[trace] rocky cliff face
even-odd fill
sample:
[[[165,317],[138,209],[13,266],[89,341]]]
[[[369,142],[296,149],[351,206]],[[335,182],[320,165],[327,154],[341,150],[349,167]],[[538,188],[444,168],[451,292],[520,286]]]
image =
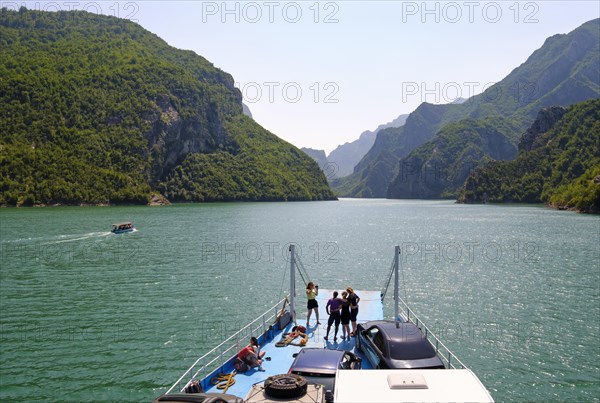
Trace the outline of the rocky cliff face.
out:
[[[163,178],[166,173],[183,161],[186,156],[191,153],[213,153],[219,151],[225,151],[235,155],[239,150],[239,146],[228,134],[224,126],[224,117],[214,109],[202,110],[197,110],[194,116],[183,117],[169,94],[161,94],[150,102],[151,107],[146,116],[150,129],[145,136],[148,141],[148,148],[151,154],[152,167],[151,182],[156,183]]]
[[[544,145],[537,142],[536,141],[554,125],[557,121],[561,119],[568,110],[567,108],[560,106],[553,106],[551,107],[545,108],[540,111],[536,119],[523,135],[519,143],[519,150],[530,151]]]

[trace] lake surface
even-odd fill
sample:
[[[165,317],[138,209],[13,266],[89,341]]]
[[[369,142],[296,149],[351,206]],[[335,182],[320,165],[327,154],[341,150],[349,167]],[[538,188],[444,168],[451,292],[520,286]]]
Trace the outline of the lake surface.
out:
[[[87,207],[0,209],[0,400],[103,401],[148,401],[166,390],[199,355],[282,298],[287,287],[287,247],[292,241],[300,248],[302,261],[312,280],[327,288],[381,289],[391,264],[394,244],[402,246],[402,294],[409,304],[488,388],[496,401],[597,401],[600,394],[600,218],[533,206],[457,205],[447,201],[347,200],[337,202],[196,204],[161,207]],[[108,233],[111,222],[134,221],[139,231],[121,236]],[[386,299],[386,315],[392,316],[392,300]]]

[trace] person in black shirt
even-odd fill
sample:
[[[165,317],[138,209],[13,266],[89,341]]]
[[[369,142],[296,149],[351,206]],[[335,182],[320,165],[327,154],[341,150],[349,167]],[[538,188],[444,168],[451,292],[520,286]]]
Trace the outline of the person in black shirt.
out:
[[[349,327],[350,319],[350,302],[347,298],[348,292],[343,290],[342,295],[341,321],[342,329],[342,340],[345,340],[346,337],[350,338],[350,331]]]
[[[352,331],[350,334],[351,337],[354,337],[356,332],[357,326],[358,304],[360,300],[360,297],[354,293],[353,287],[349,287],[345,290],[349,293],[347,298],[350,303],[350,320],[352,324]]]

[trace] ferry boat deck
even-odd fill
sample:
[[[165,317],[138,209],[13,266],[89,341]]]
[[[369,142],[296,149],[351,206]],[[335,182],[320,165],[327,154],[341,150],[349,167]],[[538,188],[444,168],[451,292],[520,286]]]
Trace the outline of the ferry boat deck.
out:
[[[362,358],[362,369],[371,369],[369,362],[355,347],[355,337],[341,341],[341,324],[339,329],[337,342],[333,342],[334,324],[330,330],[329,341],[325,341],[328,316],[325,309],[328,299],[332,298],[334,290],[320,289],[317,298],[319,306],[320,320],[321,324],[317,328],[314,314],[311,318],[311,327],[307,329],[308,341],[304,347],[293,345],[288,345],[284,347],[277,347],[276,343],[282,339],[282,333],[277,333],[274,338],[269,338],[267,334],[263,339],[259,338],[261,342],[261,351],[265,351],[265,357],[271,357],[270,361],[263,361],[264,372],[255,368],[235,375],[235,383],[227,389],[227,394],[232,394],[244,398],[254,384],[262,382],[272,375],[288,373],[294,358],[294,354],[299,352],[303,348],[323,348],[350,351]],[[383,307],[379,291],[354,290],[360,298],[358,322],[363,322],[383,319]],[[234,369],[232,364],[228,363],[220,372],[225,373],[231,373]],[[208,393],[222,393],[213,385],[207,385],[208,389],[204,390]],[[298,325],[306,325],[306,316],[297,317]],[[285,327],[284,333],[290,332],[295,323],[292,322]],[[239,343],[241,348],[248,344],[248,340],[243,340]],[[299,299],[300,303],[306,303],[306,299]]]
[[[395,303],[394,317],[401,322],[410,322],[430,344],[442,365],[439,369],[374,369],[361,351],[356,348],[356,336],[346,340],[341,340],[341,327],[338,333],[338,340],[334,341],[334,326],[329,335],[329,340],[325,340],[328,316],[325,308],[328,299],[333,297],[333,289],[321,289],[317,297],[321,324],[316,326],[316,317],[311,317],[311,326],[306,330],[307,340],[304,346],[289,344],[283,347],[276,346],[294,326],[306,324],[306,317],[301,314],[293,322],[291,312],[296,312],[295,271],[296,266],[294,247],[291,247],[289,310],[287,297],[195,361],[187,371],[169,388],[164,396],[168,401],[194,401],[209,396],[216,398],[219,393],[231,400],[217,399],[221,401],[276,402],[280,401],[295,402],[359,403],[378,402],[453,402],[460,401],[493,402],[492,397],[474,373],[463,364],[427,327],[398,295],[399,247],[395,247],[394,262],[384,292],[357,290],[356,294],[360,297],[358,323],[383,320],[383,300],[393,276]],[[264,382],[269,377],[288,373],[296,355],[304,348],[312,348],[350,351],[362,359],[362,369],[338,369],[335,374],[335,386],[331,393],[325,393],[319,381],[310,386],[316,395],[306,394],[304,400],[274,398],[265,392]],[[251,336],[257,337],[261,351],[265,352],[263,363],[264,372],[254,368],[239,374],[234,373],[234,362],[238,352],[247,345]],[[197,396],[177,397],[173,400],[168,400],[168,394],[182,392],[197,381],[206,395],[194,392]],[[298,305],[307,303],[305,298],[298,298]],[[301,308],[297,311],[304,313],[306,309]]]

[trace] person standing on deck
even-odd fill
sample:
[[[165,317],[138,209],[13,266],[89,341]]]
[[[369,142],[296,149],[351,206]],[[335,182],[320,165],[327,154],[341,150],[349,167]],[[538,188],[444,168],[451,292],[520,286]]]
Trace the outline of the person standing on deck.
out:
[[[338,292],[334,290],[333,294],[333,298],[329,299],[326,306],[326,311],[329,316],[327,329],[326,334],[324,340],[328,340],[330,329],[333,323],[335,322],[334,341],[337,341],[337,335],[339,327],[341,317],[340,313],[342,308],[342,300],[338,296]]]
[[[319,319],[318,304],[316,300],[316,296],[318,295],[318,286],[315,286],[312,281],[307,284],[306,292],[307,298],[307,307],[308,311],[306,328],[310,327],[310,319],[313,309],[316,315],[317,325],[320,325]]]
[[[357,327],[358,304],[360,299],[354,292],[353,287],[349,287],[345,290],[348,292],[348,300],[350,303],[350,320],[352,324],[352,331],[350,334],[351,337],[355,336]]]
[[[348,292],[343,290],[342,295],[342,302],[340,320],[341,318],[342,332],[342,340],[345,340],[347,336],[349,338],[351,333],[349,328],[350,318],[350,303],[347,298],[348,296]]]

